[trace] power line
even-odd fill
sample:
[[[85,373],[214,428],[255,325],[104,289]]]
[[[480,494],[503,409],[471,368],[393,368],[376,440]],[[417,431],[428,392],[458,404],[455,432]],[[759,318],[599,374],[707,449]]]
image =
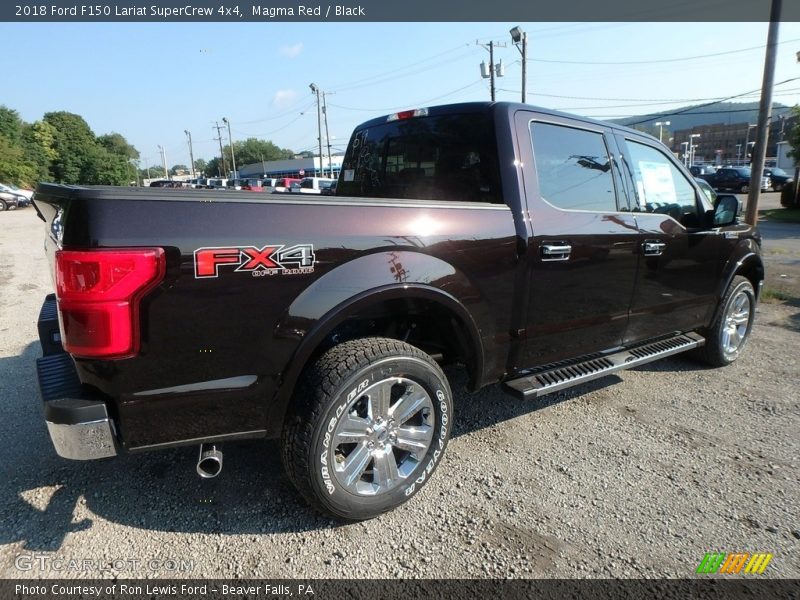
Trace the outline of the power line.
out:
[[[620,65],[655,64],[679,62],[698,59],[715,57],[751,51],[765,48],[765,44],[746,48],[707,54],[684,57],[650,60],[628,61],[574,61],[564,60],[538,59],[528,59],[528,62],[535,62],[557,64],[596,65]],[[778,43],[778,45],[800,41],[800,38],[795,38]]]
[[[407,70],[453,52],[469,47],[469,44],[462,44],[416,62],[394,70],[394,72],[388,72],[384,71],[379,74],[374,75],[364,78],[341,84],[338,86],[332,86],[333,91],[342,91],[358,84],[371,81],[377,78],[384,78],[388,75]]]
[[[631,126],[648,122],[658,118],[675,116],[687,113],[693,110],[716,104],[758,92],[760,88],[755,89],[757,90],[752,90],[738,94],[733,95],[725,98],[704,104],[699,105],[672,112],[660,113],[656,115],[650,115],[644,119],[627,125]],[[800,80],[800,77],[795,77],[776,83],[773,87],[779,86],[789,82]]]
[[[398,110],[410,106],[417,106],[424,105],[436,100],[453,95],[464,90],[484,82],[481,78],[467,85],[439,96],[425,100],[416,102],[411,102],[398,106],[383,108],[362,108],[344,106],[331,103],[330,106],[346,110],[362,112],[389,112]]]
[[[376,76],[357,85],[342,86],[333,88],[336,93],[352,90],[371,85],[383,83],[412,76],[458,61],[466,59],[476,53],[478,49],[473,49],[463,54],[455,57],[438,63],[433,64],[421,69],[417,69],[406,73],[402,73],[406,68],[399,69],[393,72],[386,73]]]

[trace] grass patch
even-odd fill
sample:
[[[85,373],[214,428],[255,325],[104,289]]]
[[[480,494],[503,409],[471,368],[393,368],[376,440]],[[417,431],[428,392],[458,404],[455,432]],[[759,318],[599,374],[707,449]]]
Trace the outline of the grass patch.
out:
[[[795,298],[789,293],[771,288],[764,288],[759,299],[766,303],[776,303],[793,301]]]
[[[759,211],[759,218],[764,218],[773,221],[778,221],[792,223],[800,223],[800,208],[778,208],[774,209],[771,209]]]

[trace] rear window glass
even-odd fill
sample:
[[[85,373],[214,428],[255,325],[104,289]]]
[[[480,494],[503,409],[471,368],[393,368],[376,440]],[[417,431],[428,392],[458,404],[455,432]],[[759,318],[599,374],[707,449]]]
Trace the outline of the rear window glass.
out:
[[[490,114],[468,113],[414,118],[389,122],[358,130],[353,134],[344,159],[336,195],[441,200],[471,202],[503,203],[493,125]]]

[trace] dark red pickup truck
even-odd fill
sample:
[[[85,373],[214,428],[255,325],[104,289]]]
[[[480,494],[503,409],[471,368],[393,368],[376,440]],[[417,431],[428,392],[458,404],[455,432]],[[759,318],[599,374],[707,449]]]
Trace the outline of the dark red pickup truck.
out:
[[[758,230],[739,222],[737,198],[720,195],[713,206],[683,166],[658,141],[637,131],[512,103],[472,103],[406,111],[364,123],[352,134],[334,197],[286,196],[253,197],[251,193],[39,185],[34,203],[46,223],[46,251],[52,262],[56,293],[45,300],[38,325],[44,354],[37,366],[46,420],[57,453],[71,459],[90,459],[186,444],[200,445],[199,473],[213,477],[221,468],[220,442],[246,438],[281,437],[286,471],[300,492],[317,508],[345,519],[369,518],[399,505],[424,487],[441,459],[454,421],[452,392],[440,365],[460,364],[468,371],[470,391],[498,382],[519,398],[531,398],[691,348],[711,365],[722,366],[738,358],[750,331],[764,274]]]

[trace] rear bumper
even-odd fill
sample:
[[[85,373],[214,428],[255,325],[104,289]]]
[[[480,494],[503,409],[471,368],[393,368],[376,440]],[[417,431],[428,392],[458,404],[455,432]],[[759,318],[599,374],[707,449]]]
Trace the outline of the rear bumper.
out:
[[[90,396],[79,381],[72,358],[59,347],[53,334],[54,326],[57,332],[57,321],[54,296],[48,296],[40,314],[38,326],[44,356],[37,360],[37,376],[41,398],[44,404],[44,416],[52,442],[58,455],[72,460],[88,460],[109,457],[117,454],[115,429],[104,402]]]

